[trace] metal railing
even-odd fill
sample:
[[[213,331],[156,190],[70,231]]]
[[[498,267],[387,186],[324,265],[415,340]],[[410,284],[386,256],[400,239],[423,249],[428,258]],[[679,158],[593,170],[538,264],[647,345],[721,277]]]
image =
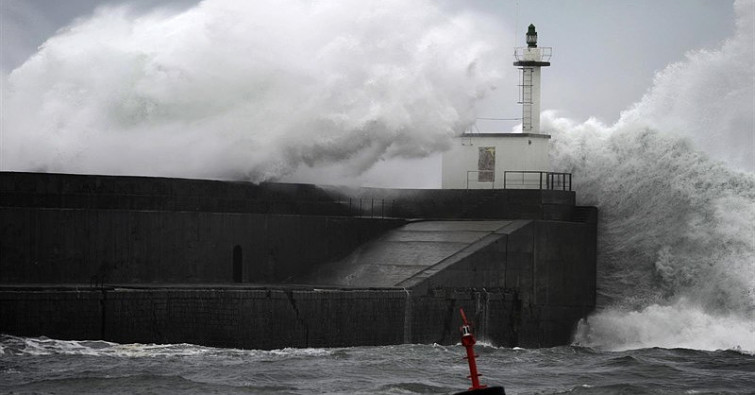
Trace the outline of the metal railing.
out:
[[[537,171],[504,171],[503,184],[503,189],[530,189],[553,190],[557,190],[572,191],[572,173],[566,173],[547,172]]]
[[[495,172],[491,170],[481,170],[477,171],[469,170],[471,171],[467,171],[466,182],[466,189],[469,189],[470,179],[470,173],[474,173],[478,175],[478,179],[473,182],[482,183],[487,183],[489,182],[491,185],[491,189],[495,189]],[[480,173],[492,173],[492,177],[491,181],[483,181],[479,181],[479,177]]]
[[[549,62],[552,56],[552,47],[537,47],[535,52],[532,48],[526,47],[517,47],[514,51],[514,57],[516,61],[529,61],[527,60],[542,62]]]

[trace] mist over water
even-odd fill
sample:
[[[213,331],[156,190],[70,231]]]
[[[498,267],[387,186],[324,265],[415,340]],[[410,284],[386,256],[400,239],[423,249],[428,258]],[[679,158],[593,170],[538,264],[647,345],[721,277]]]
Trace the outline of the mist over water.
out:
[[[136,14],[126,8],[103,8],[48,40],[38,53],[3,79],[1,170],[172,176],[273,181],[297,171],[315,178],[319,167],[342,168],[341,172],[360,174],[385,158],[419,158],[447,149],[453,136],[475,122],[474,104],[500,81],[502,71],[511,69],[509,48],[501,48],[489,38],[503,35],[477,16],[446,15],[428,1],[336,2],[227,2],[208,0],[185,12]],[[755,354],[755,70],[754,54],[755,8],[751,1],[736,1],[737,33],[715,50],[689,52],[686,58],[660,71],[644,98],[624,112],[615,126],[591,120],[581,124],[546,111],[542,128],[552,134],[553,170],[571,172],[579,204],[599,206],[599,311],[580,325],[574,337],[577,344],[611,350],[646,348],[736,349]]]
[[[602,310],[580,325],[575,340],[577,344],[616,349],[651,347],[708,349],[740,349],[755,353],[755,172],[755,153],[753,32],[755,8],[751,2],[736,2],[738,32],[717,50],[691,52],[684,61],[670,65],[657,74],[654,84],[642,100],[625,112],[617,123],[609,127],[593,120],[580,124],[547,113],[545,123],[554,131],[553,148],[554,168],[574,173],[575,188],[579,202],[600,207],[599,236],[599,300]]]
[[[306,2],[293,0],[242,2],[207,0],[184,12],[154,11],[143,16],[125,7],[100,9],[50,38],[31,59],[12,72],[3,83],[2,170],[13,170],[193,177],[259,181],[276,179],[302,167],[337,163],[357,175],[381,159],[423,157],[447,148],[453,136],[474,122],[474,103],[495,87],[509,51],[497,52],[484,39],[497,36],[498,28],[486,25],[484,18],[445,14],[430,1]]]

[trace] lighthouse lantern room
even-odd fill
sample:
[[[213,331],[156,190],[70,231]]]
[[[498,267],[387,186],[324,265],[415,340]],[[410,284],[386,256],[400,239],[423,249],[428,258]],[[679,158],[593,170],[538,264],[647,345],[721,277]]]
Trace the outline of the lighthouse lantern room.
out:
[[[550,135],[540,133],[540,68],[550,66],[551,47],[537,47],[537,33],[534,25],[530,25],[526,34],[526,47],[516,48],[514,52],[515,61],[514,65],[520,69],[519,102],[522,106],[522,133],[474,132],[468,131],[462,134],[451,149],[443,154],[442,163],[442,185],[444,189],[492,189],[512,187],[517,188],[543,188],[543,179],[547,180],[552,176],[548,155]]]

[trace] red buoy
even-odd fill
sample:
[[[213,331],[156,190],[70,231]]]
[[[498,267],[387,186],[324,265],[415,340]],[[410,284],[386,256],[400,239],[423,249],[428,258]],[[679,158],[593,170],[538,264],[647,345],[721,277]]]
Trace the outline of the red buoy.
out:
[[[467,377],[471,379],[472,385],[468,391],[455,394],[458,395],[471,394],[478,395],[488,394],[495,395],[505,395],[504,387],[491,387],[489,388],[485,385],[481,385],[479,381],[480,374],[477,372],[476,359],[477,355],[475,355],[474,348],[476,341],[472,333],[470,325],[462,308],[460,308],[460,312],[463,324],[460,328],[461,336],[461,342],[466,350],[466,357],[469,367],[470,375]]]
[[[474,348],[476,341],[471,331],[470,325],[462,308],[460,308],[460,313],[462,318],[463,324],[460,329],[461,335],[461,344],[465,347],[467,356],[466,357],[470,371],[470,376],[467,377],[472,380],[472,385],[468,390],[473,390],[486,388],[486,386],[479,383],[479,378],[481,375],[477,371],[475,355]]]

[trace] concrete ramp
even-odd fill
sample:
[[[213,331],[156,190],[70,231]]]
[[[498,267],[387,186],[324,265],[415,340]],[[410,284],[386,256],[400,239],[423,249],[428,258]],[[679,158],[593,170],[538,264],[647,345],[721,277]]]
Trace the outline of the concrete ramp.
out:
[[[387,233],[381,237],[358,248],[343,260],[325,265],[312,274],[295,280],[297,283],[328,286],[359,287],[389,287],[402,286],[407,280],[429,269],[447,259],[471,249],[476,250],[475,245],[485,240],[489,242],[491,237],[502,237],[496,232],[509,225],[513,221],[422,221],[411,223]]]

